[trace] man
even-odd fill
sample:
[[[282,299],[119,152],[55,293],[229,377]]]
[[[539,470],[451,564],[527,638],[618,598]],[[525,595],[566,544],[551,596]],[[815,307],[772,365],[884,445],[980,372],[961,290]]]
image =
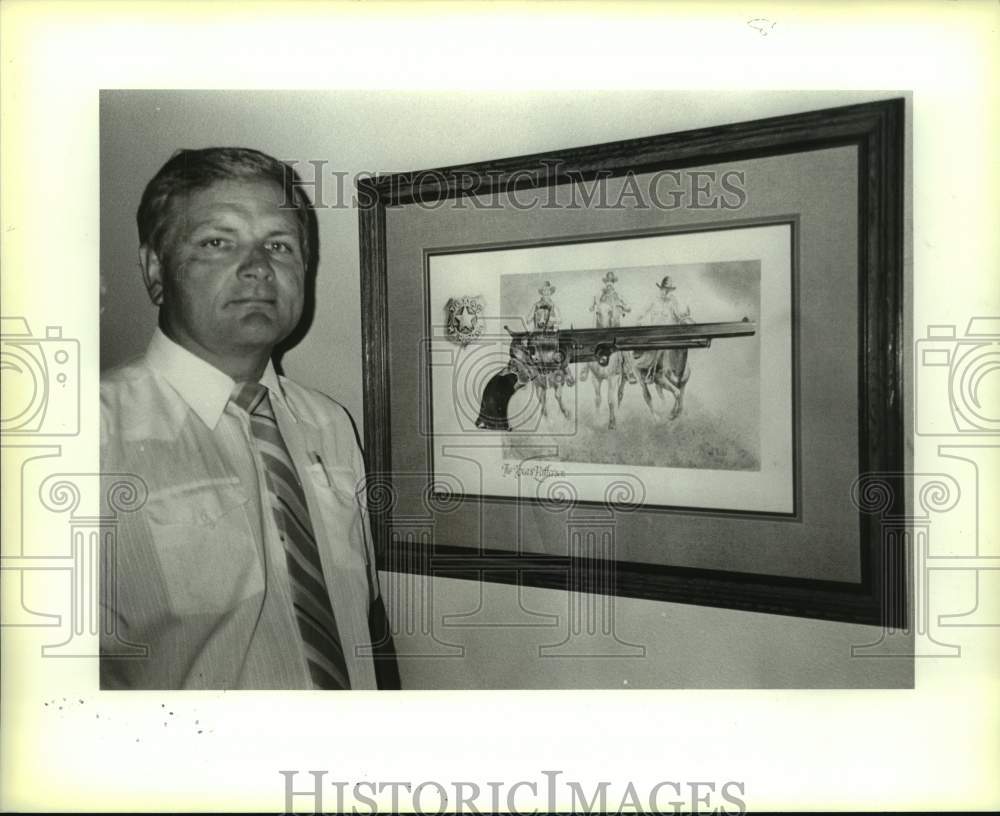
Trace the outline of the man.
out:
[[[623,316],[631,311],[631,307],[627,305],[615,288],[615,284],[618,280],[617,276],[613,270],[609,270],[602,279],[603,287],[599,299],[595,297],[590,310],[595,311],[599,314],[606,313],[610,314],[610,320],[607,325],[619,326]]]
[[[659,297],[651,303],[638,319],[639,324],[661,325],[684,324],[694,322],[690,314],[690,307],[682,308],[678,298],[673,294],[677,287],[672,284],[670,275],[665,275],[660,282],[654,284],[660,289]]]
[[[135,474],[144,481],[149,495],[141,510],[121,516],[116,553],[105,547],[101,688],[326,689],[398,687],[398,672],[380,593],[363,498],[363,463],[349,415],[337,402],[276,374],[271,351],[296,328],[302,314],[310,265],[316,251],[310,229],[310,204],[290,167],[258,151],[239,148],[210,148],[178,151],[147,185],[138,210],[139,262],[149,296],[159,310],[158,327],[143,358],[108,374],[101,382],[102,470],[105,474]]]
[[[530,345],[523,339],[521,348],[512,348],[513,359],[519,370],[519,380],[530,380],[539,403],[541,416],[547,417],[547,394],[551,387],[558,406],[564,418],[569,419],[571,414],[562,400],[562,386],[575,386],[575,379],[566,360],[557,363],[558,345],[555,333],[561,325],[560,311],[551,298],[557,289],[547,279],[538,290],[540,297],[532,306],[525,319],[529,331],[546,333],[546,337],[537,339]]]
[[[561,327],[561,313],[551,296],[556,292],[556,288],[547,279],[538,290],[540,297],[532,306],[527,318],[529,330],[539,332],[555,332]],[[552,387],[562,413],[568,418],[569,414],[561,399],[561,389],[563,385],[571,386],[575,385],[575,379],[569,368],[568,362],[563,362],[559,368],[549,370],[545,373],[540,373],[535,379],[536,392],[542,405],[542,414],[546,415],[545,390]],[[542,356],[548,356],[549,352],[545,351]]]
[[[687,362],[687,350],[660,350],[643,352],[633,351],[630,363],[633,369],[647,382],[658,382],[676,393],[676,388],[686,383],[690,376],[690,366]],[[650,304],[637,320],[638,325],[669,325],[694,323],[689,307],[683,308],[674,293],[677,287],[672,284],[670,275],[664,275],[660,282],[655,283],[659,290],[659,297]],[[674,418],[679,414],[681,402],[677,401],[670,418]],[[647,404],[651,406],[647,394],[644,390]]]
[[[619,327],[624,316],[631,312],[631,308],[624,300],[615,288],[615,284],[618,280],[617,276],[613,270],[608,270],[602,280],[604,284],[599,298],[594,298],[590,311],[595,312],[595,326],[600,327]],[[629,383],[635,383],[637,379],[632,362],[632,356],[621,352],[617,357],[623,374]]]
[[[558,329],[561,321],[560,313],[551,296],[555,293],[556,289],[548,280],[538,290],[541,297],[533,304],[527,318],[527,322],[531,331],[554,331]]]

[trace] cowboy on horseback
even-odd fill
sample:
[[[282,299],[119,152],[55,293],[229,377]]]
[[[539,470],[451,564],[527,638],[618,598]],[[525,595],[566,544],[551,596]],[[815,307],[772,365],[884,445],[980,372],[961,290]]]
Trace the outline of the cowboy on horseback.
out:
[[[647,384],[654,383],[661,398],[665,389],[673,395],[675,402],[670,418],[675,419],[682,411],[684,389],[692,371],[687,361],[687,348],[667,351],[633,352],[632,364],[641,373],[642,379],[643,396],[648,407],[653,410],[652,404]],[[653,301],[638,319],[639,325],[676,325],[694,323],[689,307],[684,308],[674,293],[677,287],[672,284],[670,276],[666,275],[656,285],[660,291],[658,299]]]
[[[680,302],[674,293],[677,287],[672,284],[670,276],[666,274],[659,283],[654,284],[660,289],[659,298],[650,304],[638,320],[638,324],[663,325],[693,323],[689,307],[683,309]]]
[[[660,290],[659,298],[651,303],[638,319],[638,325],[672,325],[693,323],[689,307],[683,309],[680,302],[674,293],[677,287],[672,284],[670,275],[665,275],[660,282],[655,284]],[[655,377],[656,365],[650,365],[646,370],[646,381],[651,382]],[[662,364],[663,351],[654,352],[657,363]],[[639,353],[634,353],[634,357],[638,358],[643,356]]]
[[[630,312],[631,308],[626,304],[617,291],[614,286],[618,279],[614,271],[610,269],[605,275],[602,280],[604,284],[600,297],[600,302],[609,304],[610,307],[618,309],[623,314]],[[591,312],[595,310],[598,301],[596,297],[594,303],[591,308]]]
[[[533,305],[527,321],[531,331],[554,332],[559,329],[561,322],[560,311],[551,296],[555,293],[556,289],[548,280],[537,290],[541,296]],[[575,380],[568,367],[568,363],[564,363],[558,370],[548,372],[546,376],[546,385],[574,385]]]
[[[528,370],[541,406],[542,415],[547,417],[546,402],[547,389],[552,388],[557,403],[563,415],[568,419],[570,415],[561,398],[561,386],[575,386],[575,380],[566,360],[553,365],[552,361],[558,359],[558,341],[553,339],[552,347],[548,348],[545,340],[539,341],[535,354],[539,354],[539,359],[529,363]],[[557,289],[547,280],[538,290],[541,296],[532,306],[526,320],[530,331],[549,333],[555,338],[561,322],[561,316],[558,308],[551,297]]]
[[[561,319],[559,310],[551,298],[556,289],[548,280],[537,290],[541,296],[532,306],[527,319],[528,328],[533,331],[554,331],[558,329]]]
[[[589,311],[596,312],[596,326],[619,326],[623,317],[631,312],[631,308],[623,299],[614,286],[618,280],[617,276],[613,270],[609,270],[602,279],[604,286],[599,297],[595,297]],[[622,367],[628,382],[636,383],[636,376],[628,355],[622,354],[621,359]]]

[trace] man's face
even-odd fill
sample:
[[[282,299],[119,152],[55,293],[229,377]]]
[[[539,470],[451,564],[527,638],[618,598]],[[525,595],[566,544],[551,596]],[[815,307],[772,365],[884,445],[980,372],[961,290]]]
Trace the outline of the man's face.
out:
[[[270,355],[271,349],[294,329],[301,316],[304,297],[305,267],[295,210],[281,207],[283,192],[279,186],[268,181],[236,180],[217,183],[177,200],[162,259],[147,251],[144,261],[147,284],[155,302],[160,295],[161,322],[167,335],[184,347],[228,372],[226,362]]]

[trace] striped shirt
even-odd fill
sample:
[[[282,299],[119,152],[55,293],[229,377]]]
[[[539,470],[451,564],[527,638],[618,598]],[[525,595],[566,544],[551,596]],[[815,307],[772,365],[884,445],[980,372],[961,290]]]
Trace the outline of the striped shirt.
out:
[[[234,380],[156,331],[144,358],[108,373],[101,382],[101,469],[109,481],[117,474],[139,475],[149,493],[144,504],[134,512],[119,514],[115,547],[103,547],[104,576],[114,576],[113,585],[102,592],[101,687],[144,689],[300,689],[312,686],[293,606],[284,550],[269,505],[264,467],[251,437],[248,415],[229,402]],[[352,690],[377,688],[372,649],[372,619],[384,616],[362,493],[363,463],[351,420],[339,403],[277,375],[270,362],[260,382],[267,387],[280,431],[301,481],[315,531],[326,584],[345,656]],[[118,656],[135,650],[129,644],[147,648],[146,657]]]

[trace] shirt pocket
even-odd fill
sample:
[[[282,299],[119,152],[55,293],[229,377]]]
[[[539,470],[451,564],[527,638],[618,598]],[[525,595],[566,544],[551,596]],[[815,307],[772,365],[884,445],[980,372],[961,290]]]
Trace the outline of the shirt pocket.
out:
[[[322,463],[312,463],[305,469],[322,518],[322,527],[326,533],[324,541],[327,554],[331,555],[337,568],[364,571],[367,561],[361,513],[356,494],[357,487],[354,472],[351,468],[335,467],[326,468]]]
[[[170,609],[175,615],[220,614],[233,610],[240,602],[263,593],[264,585],[259,549],[248,515],[249,498],[235,480],[206,480],[199,482],[152,492],[148,498],[145,510]]]

